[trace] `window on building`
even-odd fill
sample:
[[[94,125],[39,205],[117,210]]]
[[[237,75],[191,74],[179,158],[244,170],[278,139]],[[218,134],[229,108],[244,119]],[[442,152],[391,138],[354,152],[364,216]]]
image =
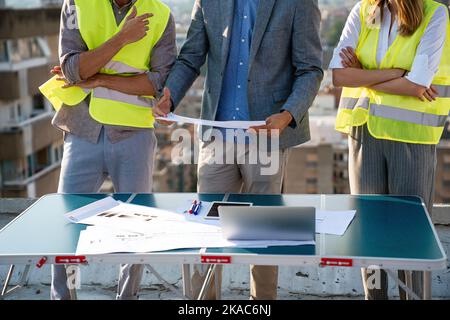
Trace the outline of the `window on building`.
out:
[[[39,45],[38,40],[34,38],[27,38],[25,39],[17,39],[11,40],[11,61],[16,63],[34,58],[44,57],[45,56]]]
[[[7,43],[6,41],[0,41],[0,62],[7,62],[8,60]]]
[[[33,114],[37,114],[42,112],[45,111],[45,105],[43,96],[40,94],[36,94],[38,95],[34,95],[32,99],[32,104]]]
[[[316,168],[317,168],[318,164],[318,163],[314,161],[315,162],[309,161],[307,162],[306,163],[306,167],[311,169]]]
[[[27,169],[26,171],[27,177],[32,177],[35,171],[35,165],[34,154],[32,155],[27,156]]]
[[[44,148],[28,156],[27,159],[28,165],[27,176],[30,177],[38,173],[48,167],[52,164],[51,157],[52,148],[50,146],[45,148]]]
[[[10,106],[9,109],[9,113],[10,121],[15,121],[16,119],[16,107],[14,106]]]
[[[55,147],[54,146],[53,150],[54,160],[53,158],[54,163],[56,163],[62,160],[63,154],[63,145],[59,145]]]
[[[46,147],[46,148],[39,150],[41,151],[36,152],[36,173],[40,172],[41,171],[47,167],[51,165],[51,149],[50,147]]]
[[[12,180],[16,180],[17,176],[16,164],[14,161],[10,160],[5,160],[1,162],[1,173],[4,181]]]
[[[346,154],[341,153],[337,153],[334,155],[334,159],[337,161],[345,161],[347,157],[346,158]]]
[[[20,119],[22,116],[22,107],[20,103],[18,104],[17,105],[17,117]]]
[[[12,181],[21,180],[25,178],[26,177],[26,173],[24,159],[21,159],[17,160],[6,160],[0,161],[0,168],[1,174],[3,181]]]

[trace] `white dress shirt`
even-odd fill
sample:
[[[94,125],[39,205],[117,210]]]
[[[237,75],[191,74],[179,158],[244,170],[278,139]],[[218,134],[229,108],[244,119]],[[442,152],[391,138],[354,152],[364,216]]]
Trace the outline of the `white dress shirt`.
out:
[[[446,36],[446,30],[448,21],[446,7],[438,7],[426,29],[418,47],[414,61],[411,70],[406,77],[409,81],[425,87],[430,87],[433,79],[438,70],[442,54]],[[329,69],[336,69],[343,68],[339,54],[344,47],[351,47],[356,49],[359,39],[361,28],[360,10],[362,2],[358,2],[352,10],[348,18],[339,43],[334,52]],[[385,56],[390,46],[394,41],[398,34],[398,24],[394,22],[391,31],[390,28],[392,16],[390,11],[386,5],[383,16],[377,51],[377,62],[379,66]]]

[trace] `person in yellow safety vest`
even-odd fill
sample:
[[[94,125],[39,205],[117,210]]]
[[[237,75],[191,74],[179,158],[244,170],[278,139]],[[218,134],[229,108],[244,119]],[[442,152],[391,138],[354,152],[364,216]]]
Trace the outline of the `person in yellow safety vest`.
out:
[[[60,35],[60,66],[53,68],[54,77],[40,87],[41,91],[53,105],[56,111],[52,124],[64,132],[64,149],[58,193],[97,193],[108,175],[117,193],[151,193],[154,157],[156,149],[156,137],[153,129],[154,118],[151,110],[162,90],[177,53],[175,23],[169,8],[159,0],[65,0],[63,4]],[[123,265],[120,271],[117,299],[136,299],[143,271],[143,265]],[[52,272],[51,299],[71,299],[69,284],[77,281],[67,281],[65,266],[53,265]]]
[[[448,12],[446,7],[432,0],[362,0],[355,5],[348,19],[339,44],[335,51],[329,68],[333,70],[333,85],[343,88],[335,128],[349,136],[349,175],[352,194],[384,194],[421,196],[430,213],[432,209],[436,160],[436,145],[440,140],[450,107],[450,38]],[[388,299],[386,271],[373,268],[362,270],[366,299]],[[411,278],[403,271],[399,271],[400,280],[409,279],[408,284],[418,296],[428,297],[430,283],[422,272],[412,272]],[[401,299],[410,298],[404,291],[400,290]]]

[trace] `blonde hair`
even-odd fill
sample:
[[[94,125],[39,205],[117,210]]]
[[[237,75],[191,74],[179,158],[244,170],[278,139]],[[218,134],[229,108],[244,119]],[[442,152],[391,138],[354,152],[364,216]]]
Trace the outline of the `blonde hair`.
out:
[[[399,27],[398,31],[400,35],[405,36],[410,36],[418,29],[424,18],[424,0],[393,0],[396,2],[398,11],[398,17]],[[385,3],[389,5],[389,0],[370,0],[370,3],[377,6],[381,11],[381,17],[383,17],[383,12]]]

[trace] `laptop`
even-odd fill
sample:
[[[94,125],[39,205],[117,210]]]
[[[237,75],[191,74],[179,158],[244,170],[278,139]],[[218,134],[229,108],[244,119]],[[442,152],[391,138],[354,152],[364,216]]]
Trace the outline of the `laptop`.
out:
[[[224,237],[229,240],[270,240],[281,241],[285,240],[296,241],[310,241],[315,240],[315,207],[306,207],[250,206],[246,207],[238,206],[219,206],[218,209]]]

